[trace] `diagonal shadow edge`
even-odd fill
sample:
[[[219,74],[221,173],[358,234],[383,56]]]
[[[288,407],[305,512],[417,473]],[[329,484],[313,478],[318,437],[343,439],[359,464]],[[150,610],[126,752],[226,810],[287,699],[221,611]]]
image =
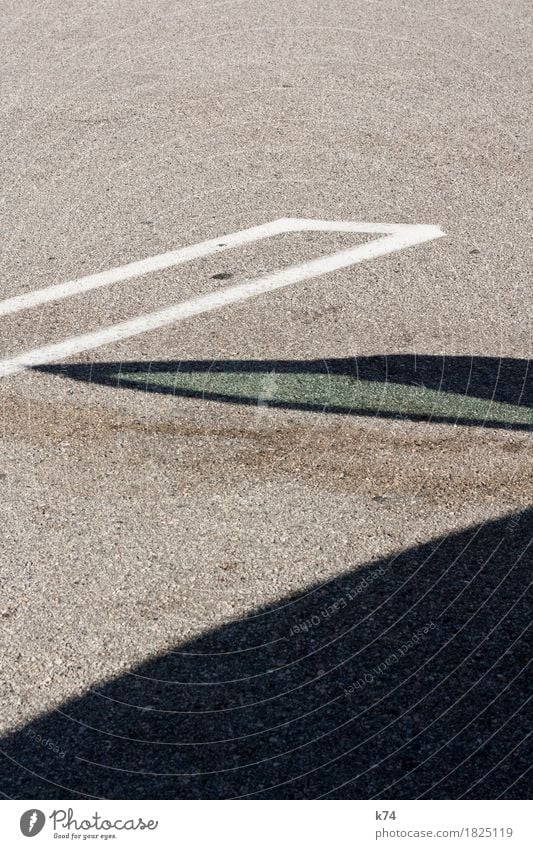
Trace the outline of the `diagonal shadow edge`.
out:
[[[343,375],[357,380],[406,387],[428,388],[443,395],[447,393],[515,406],[528,412],[533,405],[533,384],[529,360],[508,358],[395,354],[348,358],[325,359],[305,361],[277,360],[195,360],[76,363],[36,367],[40,371],[78,380],[126,389],[244,405],[256,405],[258,400],[255,396],[177,386],[166,386],[150,379],[151,374],[184,372],[214,375],[220,372],[239,374],[266,374],[273,371],[277,374]],[[503,429],[532,431],[533,425],[528,421],[518,422],[436,412],[430,413],[405,410],[397,411],[365,406],[330,403],[320,404],[303,400],[284,400],[272,398],[264,402],[266,406],[286,410],[290,409],[322,413],[362,416]],[[139,383],[127,377],[136,372],[148,375],[146,379]]]
[[[340,777],[350,780],[342,798],[371,798],[393,778],[400,795],[386,798],[414,798],[428,791],[435,776],[443,775],[436,798],[458,798],[474,775],[482,780],[490,765],[492,778],[485,782],[485,798],[494,798],[514,781],[513,799],[526,791],[516,778],[531,754],[520,736],[527,718],[521,714],[498,741],[447,782],[445,771],[470,747],[470,734],[454,744],[452,732],[459,733],[464,712],[482,737],[496,731],[501,718],[489,702],[492,694],[506,717],[528,690],[523,674],[526,645],[520,636],[529,620],[522,598],[532,576],[523,552],[531,539],[532,509],[438,539],[369,564],[272,605],[264,606],[243,620],[228,623],[168,653],[150,658],[122,677],[104,683],[2,739],[1,790],[18,798],[82,798],[86,795],[107,798],[229,798],[249,792],[269,798],[310,798],[330,791]],[[443,688],[439,682],[488,635],[502,613],[504,624],[487,640],[479,657]],[[431,621],[438,624],[432,632],[379,676],[375,669]],[[517,756],[500,770],[491,769],[511,740],[519,744]],[[387,767],[369,769],[353,784],[351,777],[392,747]],[[355,690],[356,701],[341,694],[367,675],[373,669],[374,683]],[[422,742],[400,749],[412,724],[422,729]],[[449,716],[424,734],[435,714],[450,698]],[[435,750],[440,744],[446,754],[425,767],[421,755]],[[464,694],[484,669],[486,675],[464,703]],[[339,756],[334,770],[320,767],[332,752]],[[429,668],[406,686],[415,669],[425,663]],[[364,745],[364,737],[373,729],[376,748]],[[410,709],[413,693],[421,697],[422,708]],[[352,718],[356,708],[366,707],[364,721]],[[517,682],[506,695],[502,688],[514,675]],[[243,654],[240,648],[253,642],[258,650]],[[359,745],[356,756],[346,752],[354,742]],[[264,757],[256,767],[245,766],[257,760],[256,751]],[[282,788],[269,794],[268,786],[281,783]],[[222,684],[233,676],[245,681]],[[438,692],[432,695],[430,684],[437,682]],[[392,722],[387,735],[380,728]],[[321,666],[333,671],[321,675]],[[294,654],[299,662],[287,663]]]

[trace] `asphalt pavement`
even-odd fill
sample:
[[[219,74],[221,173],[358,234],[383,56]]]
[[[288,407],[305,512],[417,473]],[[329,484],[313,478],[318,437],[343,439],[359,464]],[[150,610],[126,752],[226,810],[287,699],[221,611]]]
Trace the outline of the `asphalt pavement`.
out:
[[[528,154],[532,19],[526,2],[391,2],[288,0],[282,4],[156,0],[73,2],[4,2],[1,17],[0,376],[0,607],[2,650],[0,791],[8,798],[231,798],[525,798],[532,755],[528,738],[531,500],[531,319],[528,268],[531,166]],[[439,236],[375,253],[382,230],[288,226],[264,238],[226,243],[225,238],[281,219],[432,226]],[[140,274],[115,269],[208,242],[214,249],[149,264]],[[65,296],[35,294],[71,282]]]

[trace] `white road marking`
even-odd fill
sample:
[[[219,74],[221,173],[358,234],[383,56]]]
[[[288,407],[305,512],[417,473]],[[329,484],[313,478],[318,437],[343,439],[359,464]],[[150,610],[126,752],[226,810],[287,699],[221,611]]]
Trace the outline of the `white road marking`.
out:
[[[350,266],[354,264],[444,236],[439,227],[428,225],[406,225],[296,219],[282,219],[175,251],[156,256],[99,274],[13,298],[0,303],[0,315],[61,298],[172,266],[226,249],[287,232],[316,231],[385,234],[382,238],[342,251],[201,296],[169,307],[56,343],[31,350],[0,362],[0,378],[15,374],[32,367],[58,361],[70,356],[131,337],[280,288]]]
[[[263,225],[173,251],[151,257],[109,270],[64,283],[33,291],[29,293],[12,297],[0,302],[0,317],[45,303],[66,298],[118,282],[142,276],[148,273],[158,271],[218,252],[239,246],[280,233],[279,222],[275,221]]]
[[[382,234],[399,232],[407,225],[396,225],[344,222],[334,222],[289,218],[276,220],[271,222],[173,251],[164,253],[109,270],[6,299],[0,302],[0,317],[49,302],[66,298],[114,283],[134,278],[256,241],[289,232],[296,232],[305,230],[374,233]]]

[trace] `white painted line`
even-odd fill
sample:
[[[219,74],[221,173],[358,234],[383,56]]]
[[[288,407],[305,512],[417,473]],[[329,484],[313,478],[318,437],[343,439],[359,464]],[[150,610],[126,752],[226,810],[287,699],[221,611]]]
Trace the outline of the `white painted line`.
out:
[[[15,374],[31,367],[58,361],[73,355],[119,341],[264,293],[350,266],[354,264],[444,236],[439,227],[425,225],[388,225],[347,222],[327,222],[296,219],[283,219],[271,224],[234,234],[231,238],[237,239],[246,234],[244,241],[253,241],[262,236],[256,236],[258,229],[267,234],[306,230],[325,230],[364,233],[387,233],[388,235],[365,244],[326,256],[211,293],[89,333],[31,350],[0,362],[0,378]],[[148,266],[147,271],[176,263],[156,264],[169,253],[134,264]],[[183,250],[194,251],[210,243],[210,252],[217,246],[231,237],[227,236]],[[131,267],[123,266],[122,272]]]
[[[142,276],[148,273],[158,271],[218,252],[281,233],[278,220],[269,223],[184,248],[151,257],[103,272],[13,297],[0,302],[0,316],[7,315],[48,302],[66,298],[114,283]]]
[[[403,230],[406,225],[382,224],[285,218],[223,236],[173,251],[164,253],[109,270],[6,299],[0,302],[0,317],[49,302],[66,298],[115,283],[135,278],[213,254],[287,232],[316,231],[391,234]]]

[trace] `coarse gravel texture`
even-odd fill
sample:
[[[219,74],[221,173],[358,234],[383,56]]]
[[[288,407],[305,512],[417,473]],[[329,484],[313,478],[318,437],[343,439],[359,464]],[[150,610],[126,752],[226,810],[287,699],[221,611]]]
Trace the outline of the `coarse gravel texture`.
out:
[[[3,299],[286,216],[439,225],[443,238],[78,356],[70,361],[0,381],[0,574],[2,758],[0,792],[13,798],[527,798],[532,754],[528,738],[531,499],[531,438],[517,421],[479,422],[479,403],[492,399],[524,411],[531,398],[527,201],[530,185],[528,138],[531,14],[525,2],[440,3],[289,0],[282,4],[156,0],[76,2],[4,2],[0,25],[1,91],[0,294]],[[72,336],[361,242],[345,234],[292,234],[2,318],[1,358]],[[414,410],[343,406],[329,413],[292,397],[275,407],[269,382],[245,403],[227,391],[160,392],[147,385],[112,385],[109,363],[130,374],[153,363],[173,369],[286,368],[299,374],[313,363],[370,370],[377,390],[407,374],[409,386],[441,393],[441,421]]]

